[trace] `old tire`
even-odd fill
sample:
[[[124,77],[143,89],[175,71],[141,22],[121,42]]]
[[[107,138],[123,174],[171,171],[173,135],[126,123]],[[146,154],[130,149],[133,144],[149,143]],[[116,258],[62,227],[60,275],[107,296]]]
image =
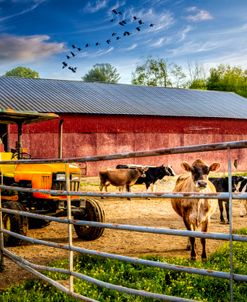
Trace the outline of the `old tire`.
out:
[[[28,227],[28,221],[27,217],[16,214],[12,214],[6,213],[3,212],[3,228],[10,231],[26,236],[27,235]],[[23,244],[24,242],[23,240],[7,234],[4,234],[4,242],[5,246],[18,246]],[[6,208],[19,211],[25,211],[25,209],[21,203],[17,202],[9,201],[7,201],[3,203],[3,208]]]
[[[74,214],[74,219],[78,220],[82,220],[100,222],[104,222],[105,220],[105,214],[103,209],[97,201],[93,199],[87,199],[86,202],[86,207],[85,211],[78,212]],[[77,235],[80,239],[87,241],[95,240],[102,236],[103,232],[104,232],[104,228],[99,227],[95,227],[84,225],[74,225],[74,228]]]
[[[49,220],[39,219],[29,217],[28,221],[29,227],[29,229],[40,229],[45,227],[49,225],[50,223],[50,221]]]

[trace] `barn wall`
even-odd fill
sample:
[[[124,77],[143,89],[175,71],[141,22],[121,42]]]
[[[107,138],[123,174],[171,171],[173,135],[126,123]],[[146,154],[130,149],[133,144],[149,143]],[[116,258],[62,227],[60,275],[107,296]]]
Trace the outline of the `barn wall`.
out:
[[[154,117],[108,116],[88,116],[64,114],[60,117],[64,119],[63,136],[63,157],[80,157],[84,156],[108,154],[123,152],[150,150],[160,148],[174,147],[192,145],[213,143],[218,142],[243,140],[247,139],[247,120],[192,118],[179,118],[175,117],[169,118]],[[217,161],[221,162],[222,166],[221,171],[227,172],[227,156],[225,151],[209,152],[202,154],[169,155],[156,157],[107,161],[99,163],[88,163],[88,175],[93,176],[97,175],[100,168],[107,167],[113,167],[119,162],[124,163],[147,164],[152,165],[171,164],[177,173],[181,173],[180,164],[182,160],[193,161],[199,157],[208,162]],[[33,157],[38,158],[42,157],[49,158],[58,156],[58,120],[26,126],[24,130],[24,147],[28,148]],[[247,170],[247,164],[245,159],[247,154],[247,150],[236,150],[231,152],[233,153],[233,159],[237,158],[239,161],[239,170]],[[11,142],[14,146],[15,136],[13,133]],[[15,132],[12,126],[12,132]]]

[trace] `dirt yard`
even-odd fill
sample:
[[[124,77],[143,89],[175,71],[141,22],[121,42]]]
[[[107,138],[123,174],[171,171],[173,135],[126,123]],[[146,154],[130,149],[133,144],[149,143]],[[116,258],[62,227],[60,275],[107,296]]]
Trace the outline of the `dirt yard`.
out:
[[[184,257],[189,258],[189,252],[185,250],[187,238],[183,237],[140,233],[127,231],[119,231],[106,229],[102,237],[95,241],[85,242],[78,240],[74,233],[74,245],[88,249],[96,249],[94,250],[139,257],[145,255],[160,255],[168,257]],[[129,202],[126,198],[112,199],[107,199],[99,200],[104,208],[106,216],[106,222],[122,224],[127,224],[145,226],[163,227],[174,229],[185,229],[181,218],[176,214],[172,208],[169,200],[159,199],[133,199]],[[68,257],[68,252],[57,249],[29,244],[28,245],[19,247],[11,247],[9,250],[26,259],[39,264],[46,264],[54,260]],[[52,222],[48,227],[41,229],[33,230],[29,230],[28,236],[49,241],[53,241],[65,244],[68,242],[67,237],[67,226],[65,225]],[[24,279],[32,278],[31,275],[7,259],[5,259],[5,271],[0,274],[0,290],[19,282]],[[238,201],[233,201],[233,226],[235,230],[247,226],[247,217],[239,218],[239,210]],[[214,232],[227,233],[229,230],[229,225],[223,225],[219,223],[219,209],[213,216],[211,222],[210,231]],[[174,184],[174,180],[170,178],[164,182],[161,182],[158,186],[157,192],[169,192]],[[223,241],[207,240],[207,249],[209,253],[213,252],[219,245],[223,244]],[[133,191],[137,192],[144,189],[135,185]],[[197,243],[199,258],[200,260],[200,242]],[[94,186],[91,190],[98,191],[98,187]]]

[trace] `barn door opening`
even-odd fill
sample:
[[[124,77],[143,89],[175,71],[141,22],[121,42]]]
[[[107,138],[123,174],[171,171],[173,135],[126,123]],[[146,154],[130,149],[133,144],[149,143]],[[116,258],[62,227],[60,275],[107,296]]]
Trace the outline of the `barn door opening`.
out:
[[[8,125],[6,124],[0,124],[0,152],[6,151],[7,153],[8,149]]]

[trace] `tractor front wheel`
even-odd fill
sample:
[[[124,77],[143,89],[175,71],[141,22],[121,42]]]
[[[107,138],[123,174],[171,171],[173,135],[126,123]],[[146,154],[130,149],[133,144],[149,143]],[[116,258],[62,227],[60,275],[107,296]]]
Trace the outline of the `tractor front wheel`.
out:
[[[9,231],[14,232],[18,234],[26,236],[27,235],[28,227],[28,221],[27,217],[16,214],[12,214],[3,212],[2,216],[3,218],[3,228]],[[4,234],[4,244],[7,246],[18,246],[23,244],[23,240],[19,238],[17,238],[8,234]],[[21,203],[12,201],[7,201],[3,203],[3,208],[7,208],[12,210],[21,211],[25,211],[25,209]]]
[[[74,219],[78,220],[82,220],[98,222],[104,222],[105,220],[105,214],[103,209],[100,204],[96,200],[92,199],[87,199],[86,202],[86,207],[85,211],[81,211],[74,214]],[[100,227],[96,227],[84,225],[74,225],[74,228],[77,235],[80,239],[87,241],[95,240],[102,236],[103,232],[104,232],[104,228]]]

